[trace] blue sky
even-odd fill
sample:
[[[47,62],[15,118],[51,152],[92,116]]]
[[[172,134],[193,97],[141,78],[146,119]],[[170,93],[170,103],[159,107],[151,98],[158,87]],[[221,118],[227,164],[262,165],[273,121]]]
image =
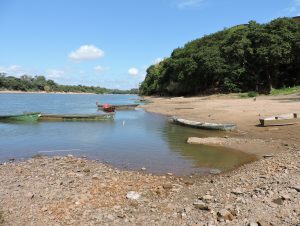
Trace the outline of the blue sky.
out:
[[[251,20],[264,23],[278,17],[300,15],[300,0],[253,0],[249,1],[235,0],[108,0],[51,0],[47,1],[39,0],[0,0],[0,72],[18,76],[23,74],[38,75],[43,75],[61,84],[81,84],[123,89],[137,88],[139,83],[143,80],[146,68],[159,60],[169,56],[174,48],[181,47],[187,42],[230,26],[246,23]]]

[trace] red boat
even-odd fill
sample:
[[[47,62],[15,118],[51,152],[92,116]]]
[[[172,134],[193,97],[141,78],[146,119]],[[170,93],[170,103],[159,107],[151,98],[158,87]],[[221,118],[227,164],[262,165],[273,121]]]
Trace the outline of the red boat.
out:
[[[114,112],[115,111],[115,107],[109,104],[106,103],[102,105],[102,110],[106,112]]]

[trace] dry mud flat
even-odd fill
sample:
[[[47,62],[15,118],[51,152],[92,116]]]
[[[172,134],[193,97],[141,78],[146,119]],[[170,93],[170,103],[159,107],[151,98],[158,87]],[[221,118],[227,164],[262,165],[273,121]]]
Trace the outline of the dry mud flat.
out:
[[[198,178],[178,177],[172,175],[158,176],[142,172],[122,171],[100,163],[82,158],[76,158],[72,156],[51,158],[45,157],[35,158],[22,162],[13,162],[0,165],[0,222],[4,225],[254,225],[300,225],[300,146],[282,146],[282,152],[275,155],[241,167],[237,170],[221,174]]]

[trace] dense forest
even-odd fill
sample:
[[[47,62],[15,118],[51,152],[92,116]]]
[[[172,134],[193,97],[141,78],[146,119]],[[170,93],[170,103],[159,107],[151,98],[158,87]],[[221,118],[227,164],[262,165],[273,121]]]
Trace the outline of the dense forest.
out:
[[[128,90],[108,89],[100,87],[89,86],[77,85],[60,85],[56,83],[52,80],[48,80],[43,76],[32,76],[24,75],[19,78],[12,76],[8,76],[4,73],[0,73],[0,90],[5,90],[28,91],[34,91],[57,92],[65,92],[88,93],[92,93],[101,94],[105,93],[116,94],[137,94],[139,90],[135,89]]]
[[[254,91],[261,93],[268,93],[274,88],[293,87],[291,86],[300,85],[300,23],[294,19],[288,18],[278,18],[266,24],[260,24],[252,20],[248,24],[240,25],[211,34],[187,43],[183,48],[178,48],[173,51],[170,57],[165,59],[159,63],[151,66],[147,70],[147,74],[145,79],[141,84],[139,90],[140,94],[145,95],[189,95],[213,93],[244,92]]]

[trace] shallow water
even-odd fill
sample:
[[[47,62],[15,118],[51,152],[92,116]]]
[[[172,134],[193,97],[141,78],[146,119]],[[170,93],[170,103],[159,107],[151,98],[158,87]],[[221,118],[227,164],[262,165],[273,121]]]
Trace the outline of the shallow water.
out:
[[[203,137],[224,135],[224,132],[218,132],[206,131],[183,127],[169,123],[166,117],[160,115],[148,113],[141,109],[129,111],[117,111],[114,121],[66,122],[8,123],[0,123],[0,161],[5,161],[10,158],[20,159],[31,157],[36,154],[51,155],[60,155],[73,154],[77,156],[85,155],[89,158],[99,160],[120,168],[135,169],[147,168],[147,172],[162,173],[170,172],[180,175],[195,173],[206,174],[212,169],[228,170],[253,160],[255,156],[227,148],[212,147],[203,145],[194,145],[186,144],[187,138],[191,136]],[[95,104],[97,100],[99,103],[124,104],[133,103],[138,97],[134,95],[79,95],[57,94],[0,94],[0,115],[35,111],[47,113],[76,113],[80,114],[95,113],[103,113],[98,111]]]

